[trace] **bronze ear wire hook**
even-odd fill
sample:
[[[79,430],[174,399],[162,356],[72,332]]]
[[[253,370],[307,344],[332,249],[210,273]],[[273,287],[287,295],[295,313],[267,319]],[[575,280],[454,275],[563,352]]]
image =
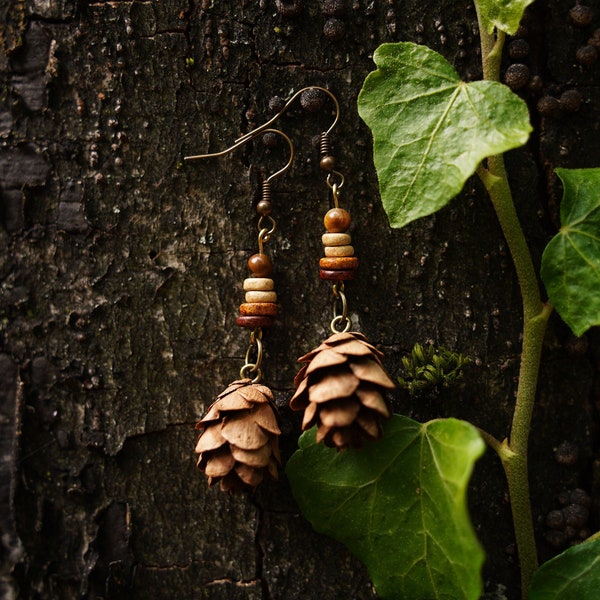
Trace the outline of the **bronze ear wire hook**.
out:
[[[269,127],[277,120],[284,115],[287,110],[300,95],[306,91],[313,90],[317,90],[323,92],[333,101],[335,108],[335,117],[333,122],[327,130],[322,132],[319,137],[320,167],[324,170],[329,172],[326,179],[327,186],[331,189],[335,206],[338,207],[338,194],[344,184],[344,177],[342,173],[334,170],[335,162],[334,158],[331,154],[330,141],[330,134],[338,122],[340,114],[340,108],[339,103],[335,95],[327,89],[319,86],[308,86],[297,91],[289,98],[281,110],[265,123],[254,129],[236,140],[236,143],[242,143],[254,137],[259,133],[269,131]],[[333,180],[337,178],[338,182]]]
[[[217,157],[224,156],[232,152],[254,138],[258,136],[259,133],[273,133],[279,135],[285,139],[288,144],[290,152],[290,156],[286,165],[279,170],[267,177],[265,181],[269,182],[286,171],[292,164],[295,154],[295,150],[291,139],[283,132],[277,129],[262,127],[260,129],[256,129],[235,141],[233,145],[226,149],[218,152],[188,156],[184,157],[184,160],[192,160]]]

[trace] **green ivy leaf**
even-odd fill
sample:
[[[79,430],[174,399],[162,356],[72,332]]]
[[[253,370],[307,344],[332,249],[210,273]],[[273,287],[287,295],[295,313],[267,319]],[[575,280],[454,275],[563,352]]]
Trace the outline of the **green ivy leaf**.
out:
[[[517,30],[525,10],[535,0],[476,0],[482,24],[490,34],[496,28],[510,35],[514,34]]]
[[[526,104],[503,84],[489,81],[462,82],[453,67],[439,54],[426,47],[410,43],[382,44],[375,52],[374,59],[378,69],[367,76],[358,99],[359,114],[372,131],[374,139],[374,160],[378,175],[383,204],[392,226],[401,227],[419,218],[436,212],[456,196],[484,158],[523,145],[527,140],[531,128]]]
[[[366,564],[380,599],[418,599],[477,600],[482,592],[481,568],[484,554],[473,532],[466,506],[467,486],[475,461],[484,452],[484,445],[476,429],[468,423],[454,419],[435,420],[422,424],[395,414],[384,428],[384,438],[357,451],[349,450],[340,452],[315,442],[315,429],[301,435],[298,451],[293,455],[286,468],[293,492],[305,516],[316,530],[341,541]]]
[[[594,539],[572,547],[542,565],[535,573],[529,591],[529,600],[597,600],[600,589],[600,539]]]
[[[563,197],[560,210],[561,228],[557,235],[549,242],[542,256],[541,276],[546,288],[550,300],[561,317],[577,336],[583,334],[589,327],[600,324],[600,296],[597,292],[600,288],[600,169],[555,169],[563,184]]]

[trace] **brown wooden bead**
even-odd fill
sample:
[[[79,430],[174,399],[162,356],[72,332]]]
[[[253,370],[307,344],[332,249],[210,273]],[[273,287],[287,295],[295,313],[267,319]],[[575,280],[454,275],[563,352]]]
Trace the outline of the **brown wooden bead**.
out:
[[[349,257],[329,257],[321,258],[319,265],[321,269],[330,270],[352,270],[358,268],[358,258],[353,256]]]
[[[272,264],[268,256],[262,253],[258,253],[251,256],[248,260],[248,267],[251,272],[258,277],[267,277],[271,274],[272,270]]]
[[[269,316],[245,316],[239,315],[236,320],[236,324],[241,327],[245,327],[253,329],[272,326],[274,322],[273,318]]]
[[[319,274],[321,279],[325,280],[336,281],[345,281],[354,279],[356,274],[356,270],[329,270],[321,269]]]
[[[331,208],[326,214],[324,218],[324,223],[328,232],[337,233],[345,232],[349,229],[351,222],[350,214],[344,208]]]
[[[262,302],[260,303],[244,303],[240,305],[239,309],[240,315],[245,316],[273,316],[277,315],[277,304],[273,303]]]

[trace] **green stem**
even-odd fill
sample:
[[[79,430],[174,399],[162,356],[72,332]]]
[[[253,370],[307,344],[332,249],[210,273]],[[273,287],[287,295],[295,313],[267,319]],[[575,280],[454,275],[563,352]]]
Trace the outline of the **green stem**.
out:
[[[498,452],[507,478],[513,520],[521,570],[521,580],[522,598],[526,600],[530,583],[538,563],[530,501],[527,460],[529,435],[537,385],[542,348],[547,322],[552,310],[549,304],[542,304],[537,277],[527,243],[516,212],[502,155],[487,158],[487,168],[480,166],[478,173],[487,190],[497,215],[514,263],[521,292],[523,305],[523,342],[516,400],[509,441],[492,447]],[[475,0],[480,29],[483,71],[484,80],[500,81],[500,64],[505,34],[499,31],[496,38],[482,27],[479,6]]]

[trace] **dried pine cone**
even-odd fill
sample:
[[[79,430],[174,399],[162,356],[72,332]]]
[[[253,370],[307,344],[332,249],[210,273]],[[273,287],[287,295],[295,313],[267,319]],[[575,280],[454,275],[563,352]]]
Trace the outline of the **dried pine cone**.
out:
[[[323,440],[326,445],[340,449],[348,447],[359,448],[365,439],[378,439],[382,436],[381,419],[392,417],[383,395],[385,389],[393,389],[395,385],[385,371],[381,363],[382,353],[369,343],[362,334],[353,332],[335,334],[313,351],[300,358],[298,362],[307,363],[299,371],[294,381],[297,390],[290,402],[292,410],[304,410],[302,429],[306,430],[317,424],[317,442]]]
[[[242,379],[232,383],[214,400],[205,416],[196,425],[196,429],[201,430],[195,450],[199,455],[197,466],[208,476],[208,485],[212,486],[219,482],[221,490],[230,493],[254,490],[267,474],[277,480],[277,464],[281,462],[279,453],[278,438],[280,431],[276,419],[272,392],[268,387],[254,383],[249,379]]]

